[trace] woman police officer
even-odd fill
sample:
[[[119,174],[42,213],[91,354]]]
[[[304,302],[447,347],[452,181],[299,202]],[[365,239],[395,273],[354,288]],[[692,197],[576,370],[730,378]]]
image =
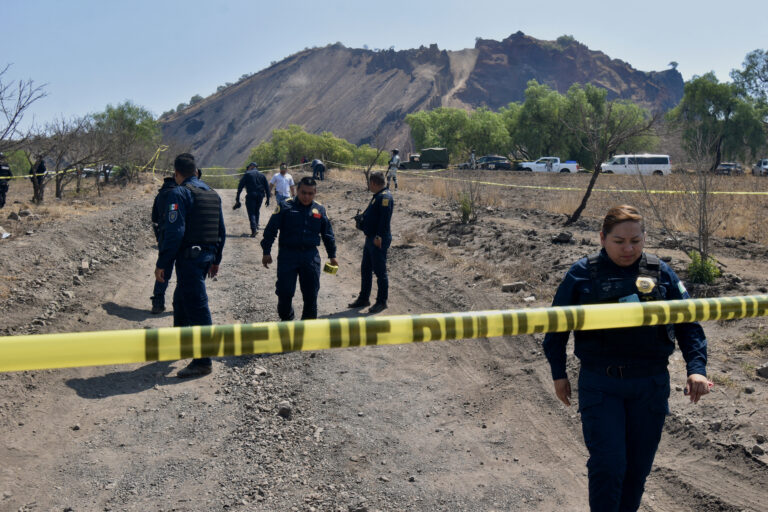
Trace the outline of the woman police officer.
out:
[[[650,471],[668,409],[670,382],[667,368],[668,358],[674,350],[673,333],[687,364],[687,380],[685,388],[693,403],[709,391],[706,376],[706,339],[699,323],[685,323],[672,326],[651,326],[574,332],[575,354],[581,361],[578,389],[584,439],[590,455],[588,462],[589,500],[591,510],[610,511],[633,511],[639,508],[646,478]],[[686,299],[690,297],[675,273],[655,256],[643,253],[645,233],[643,218],[633,206],[623,205],[609,209],[599,235],[603,249],[599,253],[581,259],[570,268],[554,297],[553,306]],[[542,346],[550,365],[556,396],[570,406],[571,386],[566,374],[566,349],[569,333],[547,333]]]

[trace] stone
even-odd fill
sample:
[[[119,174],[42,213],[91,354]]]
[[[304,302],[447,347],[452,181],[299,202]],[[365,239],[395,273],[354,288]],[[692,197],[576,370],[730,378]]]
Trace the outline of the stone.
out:
[[[744,392],[747,394],[752,394],[755,392],[755,388],[751,386],[747,386],[744,388]]]
[[[74,294],[73,292],[68,290],[65,290],[61,292],[63,296],[70,299],[74,298]]]
[[[448,247],[456,247],[462,244],[459,238],[455,237],[452,237],[448,239],[447,243]]]
[[[757,445],[754,445],[751,451],[753,455],[760,456],[765,454],[765,450],[760,446],[756,444]]]
[[[519,291],[524,289],[527,283],[523,281],[515,282],[504,284],[502,284],[502,292],[506,292],[510,293]]]
[[[292,416],[292,404],[288,401],[283,401],[278,404],[278,415],[286,419],[290,419]]]
[[[559,233],[559,234],[552,238],[552,243],[560,244],[564,244],[571,243],[573,239],[573,233],[566,231],[564,231]]]
[[[11,212],[8,216],[7,218],[10,220],[16,220],[16,221],[20,220],[20,219],[19,215],[15,212]]]
[[[21,210],[18,212],[18,216],[21,217],[27,217],[32,216],[32,212],[29,210]]]
[[[758,444],[762,444],[765,443],[766,439],[766,437],[762,434],[758,434],[760,433],[754,435],[755,439]]]
[[[81,429],[81,426],[78,424],[76,424],[71,427],[71,428],[73,431],[77,431]]]
[[[77,275],[73,276],[73,284],[76,285],[80,285],[84,284],[84,280],[81,275]]]
[[[660,259],[666,263],[670,263],[672,261],[672,257],[670,256],[661,256]]]
[[[534,296],[529,296],[522,299],[527,303],[531,303],[535,301],[536,299],[536,297]]]
[[[768,362],[762,365],[756,369],[756,373],[761,377],[766,378],[768,378]]]

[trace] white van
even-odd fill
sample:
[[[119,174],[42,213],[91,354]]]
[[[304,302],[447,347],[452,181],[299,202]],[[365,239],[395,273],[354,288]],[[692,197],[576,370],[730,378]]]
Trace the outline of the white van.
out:
[[[656,155],[650,154],[628,155],[616,155],[607,162],[601,164],[602,173],[629,174],[658,175],[669,175],[671,171],[670,159],[669,155]]]

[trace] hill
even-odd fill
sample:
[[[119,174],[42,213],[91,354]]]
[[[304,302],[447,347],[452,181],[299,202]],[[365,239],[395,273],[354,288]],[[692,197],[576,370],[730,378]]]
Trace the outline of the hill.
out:
[[[444,106],[471,108],[485,106],[494,109],[524,98],[526,83],[533,78],[563,93],[574,83],[590,83],[608,89],[610,97],[628,99],[653,109],[667,109],[676,105],[683,95],[683,78],[676,70],[644,72],[634,69],[627,63],[593,50],[565,35],[556,41],[542,41],[518,32],[501,41],[478,39],[474,48],[457,51],[440,50],[435,44],[417,49],[376,51],[348,48],[339,43],[297,53],[164,119],[162,123],[164,137],[191,146],[203,165],[239,166],[244,163],[250,149],[269,136],[272,130],[297,123],[313,134],[327,130],[354,143],[378,143],[409,149],[410,137],[404,118],[407,113]]]

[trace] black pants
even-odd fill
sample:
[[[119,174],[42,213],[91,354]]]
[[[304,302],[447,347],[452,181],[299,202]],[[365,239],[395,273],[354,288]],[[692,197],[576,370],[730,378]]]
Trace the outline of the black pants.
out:
[[[264,199],[264,195],[246,195],[245,201],[248,218],[249,218],[250,228],[252,232],[256,232],[258,230],[260,211],[261,206]]]

